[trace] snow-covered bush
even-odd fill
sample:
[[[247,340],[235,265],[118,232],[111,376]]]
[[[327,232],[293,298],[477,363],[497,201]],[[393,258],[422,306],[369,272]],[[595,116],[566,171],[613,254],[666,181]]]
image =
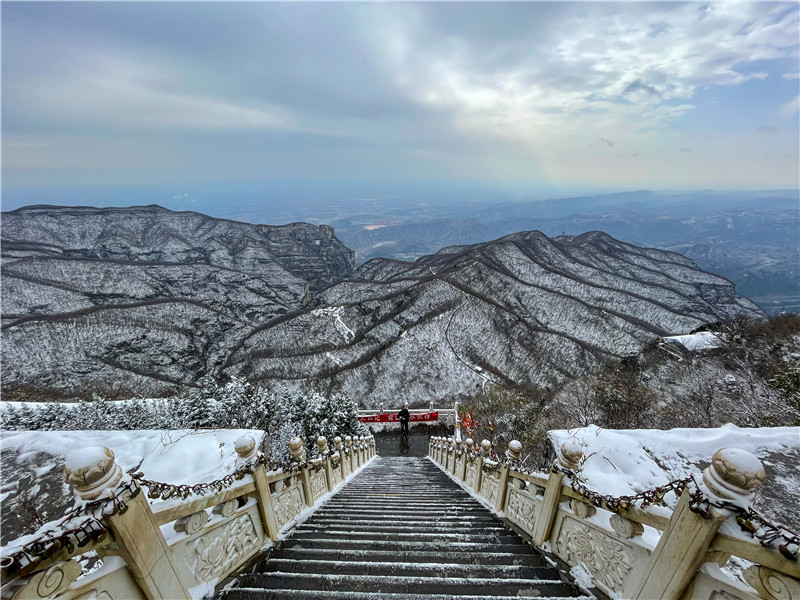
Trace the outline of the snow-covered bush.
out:
[[[271,454],[278,460],[288,457],[288,441],[295,436],[303,437],[308,450],[313,451],[317,437],[322,434],[331,439],[336,435],[365,435],[366,429],[357,421],[357,406],[348,396],[338,393],[326,396],[318,393],[280,387],[271,390],[254,386],[245,380],[234,378],[221,387],[207,381],[186,397],[161,399],[108,401],[96,394],[92,400],[73,403],[0,403],[1,428],[8,430],[115,430],[209,428],[246,428],[261,429],[267,431]]]

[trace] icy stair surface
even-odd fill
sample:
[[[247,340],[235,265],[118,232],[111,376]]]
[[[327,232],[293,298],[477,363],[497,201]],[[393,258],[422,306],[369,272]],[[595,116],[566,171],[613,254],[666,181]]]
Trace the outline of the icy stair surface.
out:
[[[219,597],[228,600],[275,599],[423,599],[468,598],[472,600],[527,597],[544,598],[577,598],[583,596],[577,588],[563,581],[558,570],[425,458],[397,457],[378,457],[307,521],[296,528],[271,556],[243,575]]]

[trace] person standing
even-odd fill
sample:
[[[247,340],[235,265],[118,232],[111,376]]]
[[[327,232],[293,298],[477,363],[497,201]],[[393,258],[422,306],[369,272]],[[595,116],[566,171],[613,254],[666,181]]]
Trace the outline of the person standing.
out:
[[[405,403],[403,407],[396,416],[400,420],[401,426],[401,436],[409,436],[409,428],[410,414],[408,408],[408,403]]]

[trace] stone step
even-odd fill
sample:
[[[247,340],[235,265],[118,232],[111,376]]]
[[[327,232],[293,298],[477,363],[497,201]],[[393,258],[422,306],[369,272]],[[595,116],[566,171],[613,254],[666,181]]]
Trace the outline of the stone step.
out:
[[[343,574],[324,574],[271,572],[250,574],[241,578],[241,588],[281,589],[360,592],[366,594],[381,593],[426,594],[451,594],[458,597],[472,593],[515,597],[536,594],[540,596],[575,597],[579,595],[578,591],[566,585],[560,579],[470,578],[383,576]]]
[[[494,517],[483,515],[456,515],[436,516],[416,515],[402,520],[406,522],[425,523],[452,523],[473,524],[498,523]],[[378,524],[391,522],[388,516],[378,517],[371,515],[345,514],[322,514],[318,512],[313,515],[309,521],[313,520],[323,522],[335,522],[342,521],[368,523]]]
[[[418,521],[413,523],[401,521],[396,525],[389,522],[385,523],[362,522],[344,523],[334,520],[322,522],[312,518],[308,521],[295,527],[294,531],[339,530],[344,529],[355,532],[384,532],[411,533],[415,532],[426,533],[435,533],[441,531],[449,533],[496,532],[510,531],[500,523],[485,523],[478,525],[465,524],[454,521],[444,523],[432,521]]]
[[[420,506],[405,506],[396,510],[394,514],[389,515],[386,510],[375,508],[366,508],[353,509],[349,511],[343,511],[347,514],[363,516],[383,516],[387,517],[394,516],[423,516],[428,515],[432,517],[437,516],[456,516],[467,515],[486,516],[491,514],[484,508],[479,506],[471,507],[455,507],[443,509],[432,509],[428,507]],[[326,505],[318,510],[315,514],[327,516],[331,516],[339,514],[343,512],[330,508]]]
[[[519,543],[519,537],[510,533],[506,535],[499,532],[475,532],[459,533],[443,531],[426,533],[418,532],[393,533],[385,532],[359,532],[346,529],[322,529],[297,531],[291,535],[293,540],[324,540],[329,538],[340,539],[372,541],[421,542],[434,542],[438,543],[451,542],[463,542],[485,544],[495,543],[504,544],[509,544]]]
[[[289,537],[276,547],[272,556],[238,578],[236,584],[221,595],[226,600],[282,599],[397,600],[470,600],[530,597],[555,599],[580,597],[578,589],[564,581],[556,568],[427,460],[406,458],[384,459],[379,458],[364,469],[306,521],[289,532]]]
[[[312,546],[318,548],[334,549],[375,550],[419,551],[480,552],[495,552],[517,554],[527,554],[531,551],[529,546],[521,541],[513,544],[454,542],[424,542],[373,540],[354,540],[347,538],[307,538],[300,541],[293,536],[284,542],[284,547],[291,548]]]
[[[543,596],[534,592],[526,596],[522,594],[518,596],[474,594],[470,592],[457,594],[459,596],[434,594],[382,593],[370,593],[366,597],[364,592],[334,591],[282,590],[266,590],[259,588],[234,589],[224,591],[220,598],[227,600],[289,600],[293,599],[312,600],[452,600],[462,598],[466,598],[470,600],[504,600],[510,598],[519,598],[530,597],[539,600],[559,600],[567,597],[571,597],[575,600],[597,600],[592,596],[568,596],[561,595]]]
[[[341,574],[387,576],[437,577],[442,578],[489,578],[506,577],[520,579],[559,579],[558,571],[552,567],[516,565],[481,565],[443,562],[431,563],[420,562],[366,561],[299,560],[287,558],[272,558],[258,571],[265,572],[308,573],[321,574]],[[244,578],[241,585],[246,585]]]
[[[289,547],[283,546],[278,554],[282,557],[300,560],[354,561],[392,562],[449,563],[457,562],[462,564],[487,565],[550,566],[547,561],[541,554],[524,553],[436,551],[416,550],[412,551],[326,548],[309,547],[301,546]]]

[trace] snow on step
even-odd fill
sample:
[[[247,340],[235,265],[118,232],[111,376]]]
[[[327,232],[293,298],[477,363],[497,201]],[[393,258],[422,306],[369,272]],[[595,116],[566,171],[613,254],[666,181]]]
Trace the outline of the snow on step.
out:
[[[313,599],[428,600],[466,598],[471,600],[525,597],[550,598],[587,598],[574,586],[564,582],[558,570],[429,462],[424,458],[381,457],[371,463],[308,520],[294,529],[287,540],[278,545],[273,555],[242,576],[220,596],[226,600],[298,598]]]

